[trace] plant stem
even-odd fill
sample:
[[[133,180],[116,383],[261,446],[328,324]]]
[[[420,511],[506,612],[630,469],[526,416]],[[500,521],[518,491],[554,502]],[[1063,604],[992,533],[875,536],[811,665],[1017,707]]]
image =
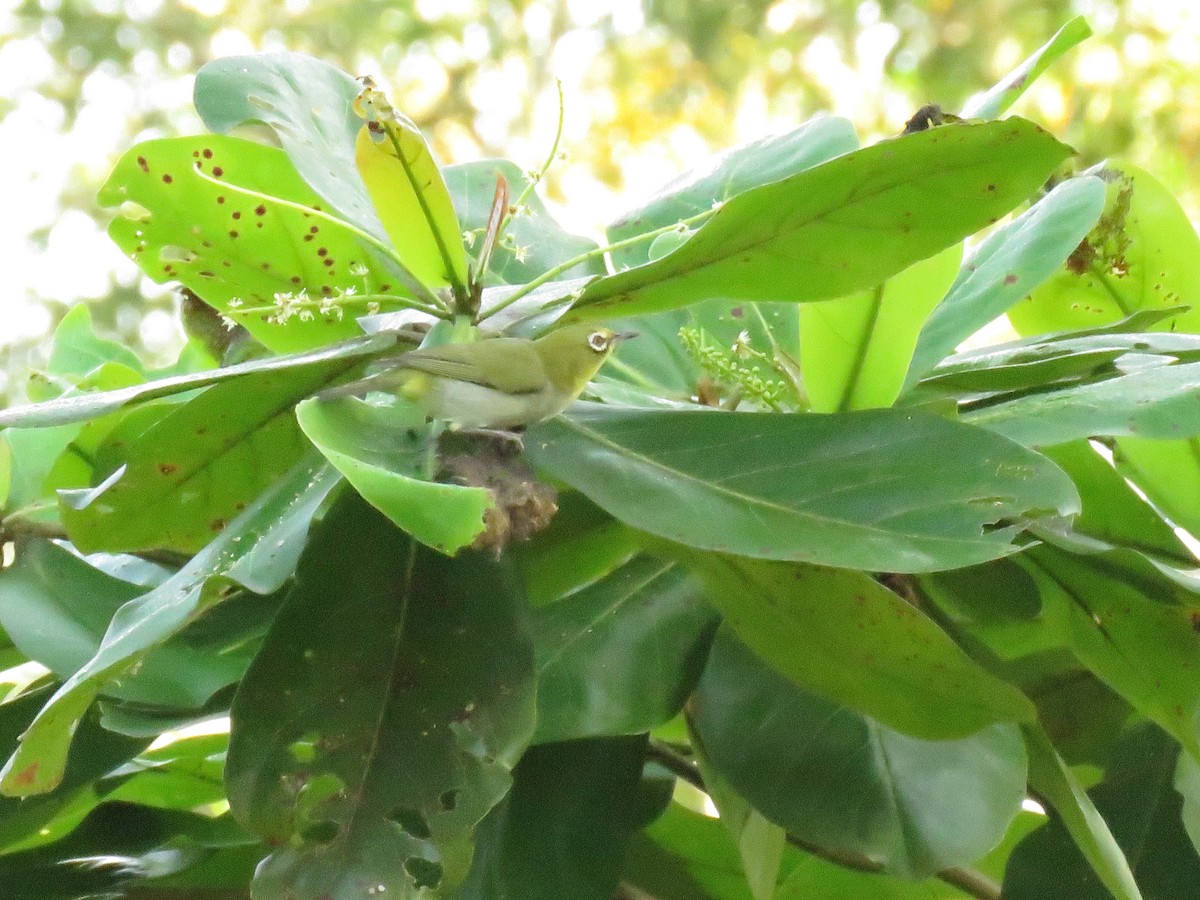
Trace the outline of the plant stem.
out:
[[[855,852],[813,844],[787,832],[786,839],[789,844],[812,855],[846,868],[870,874],[881,874],[885,870],[881,864]],[[953,867],[936,873],[937,878],[960,889],[978,900],[1001,900],[1001,885],[977,870],[961,867]],[[648,758],[661,764],[675,775],[700,791],[707,791],[697,766],[679,751],[661,741],[651,740],[647,752]]]

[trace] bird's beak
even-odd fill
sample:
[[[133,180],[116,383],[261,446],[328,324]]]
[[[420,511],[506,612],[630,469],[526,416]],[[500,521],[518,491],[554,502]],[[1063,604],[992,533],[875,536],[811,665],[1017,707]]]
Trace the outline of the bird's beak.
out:
[[[618,343],[627,340],[635,338],[639,336],[639,332],[629,331],[622,332],[618,332],[613,334],[613,340]]]

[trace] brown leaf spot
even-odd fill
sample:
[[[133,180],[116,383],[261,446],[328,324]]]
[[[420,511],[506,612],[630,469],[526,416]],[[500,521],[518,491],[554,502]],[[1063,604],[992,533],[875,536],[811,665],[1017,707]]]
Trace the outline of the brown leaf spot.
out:
[[[163,476],[168,476],[174,473],[178,468],[176,464],[168,463],[160,463],[158,466],[158,470]]]
[[[28,766],[15,776],[15,783],[19,785],[28,785],[33,783],[40,767],[40,761],[35,761]]]
[[[226,200],[227,199],[223,196],[217,196],[216,201],[219,205],[225,204]]]
[[[327,248],[323,247],[319,247],[317,251],[317,255],[322,257],[327,256],[328,252]]]
[[[230,230],[228,234],[231,239],[235,239],[239,237],[239,232],[235,230]]]
[[[214,532],[220,532],[225,528],[227,523],[225,519],[221,518],[216,518],[209,523],[210,530]]]
[[[224,172],[223,168],[219,166],[214,166],[212,170],[212,175],[217,178],[223,176]]]
[[[240,211],[234,211],[232,214],[232,218],[236,220],[241,218],[241,214],[242,215]]]
[[[167,184],[173,183],[173,177],[169,174],[163,174],[162,177],[162,181]]]
[[[146,158],[142,156],[138,156],[136,161],[141,170],[145,173],[149,173],[149,167]]]
[[[1008,285],[1015,284],[1018,280],[1017,275],[1010,273],[1005,276],[1003,284]]]
[[[211,149],[205,148],[202,152],[205,159],[210,159],[213,157],[213,153]]]
[[[266,208],[264,204],[260,204],[254,209],[254,213],[258,216],[263,216],[267,212]]]

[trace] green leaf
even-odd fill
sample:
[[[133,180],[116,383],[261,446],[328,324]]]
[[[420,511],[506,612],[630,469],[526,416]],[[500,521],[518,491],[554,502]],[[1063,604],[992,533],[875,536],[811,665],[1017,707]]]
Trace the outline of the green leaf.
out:
[[[1088,437],[1136,435],[1151,438],[1185,438],[1200,434],[1200,363],[1170,364],[1166,359],[1146,368],[1135,368],[1128,374],[1120,374],[1102,381],[1067,387],[1045,393],[1017,394],[1015,398],[964,410],[962,418],[965,422],[989,429],[1027,446],[1048,446]]]
[[[8,502],[12,485],[13,465],[12,450],[4,434],[0,432],[0,511],[4,510]]]
[[[292,573],[314,511],[340,479],[322,464],[305,460],[245,510],[201,552],[162,585],[123,605],[113,618],[97,653],[61,686],[24,733],[20,744],[0,773],[0,792],[11,797],[50,792],[61,780],[73,731],[100,691],[115,678],[131,670],[149,649],[169,638],[230,595],[229,584],[236,583],[263,595],[277,590]]]
[[[168,396],[240,378],[252,373],[283,372],[343,360],[360,360],[365,357],[379,354],[396,346],[399,337],[393,333],[384,333],[345,341],[312,351],[255,360],[217,369],[169,377],[121,388],[61,397],[41,403],[18,406],[0,411],[0,426],[19,426],[23,428],[39,428],[80,422],[113,412],[132,404]]]
[[[300,404],[295,412],[301,427],[312,442],[370,504],[390,518],[397,526],[428,546],[451,555],[471,543],[485,529],[484,513],[496,504],[488,489],[430,481],[426,473],[431,456],[424,416],[412,408],[397,406],[376,406],[355,400],[332,403],[313,399]]]
[[[691,552],[683,558],[703,579],[710,598],[730,626],[766,663],[800,687],[876,719],[890,727],[929,740],[964,738],[995,722],[1032,720],[1033,705],[1016,689],[979,668],[931,619],[864,573]],[[920,705],[912,702],[914,689],[923,696]]]
[[[1142,583],[1115,570],[1094,565],[1084,558],[1048,546],[1030,550],[1031,572],[1038,582],[1047,611],[1045,615],[1063,624],[1072,652],[1092,671],[1141,712],[1177,739],[1187,750],[1200,758],[1200,740],[1195,725],[1200,718],[1200,671],[1195,667],[1198,639],[1192,621],[1194,609],[1148,597]]]
[[[363,124],[351,106],[363,87],[354,78],[325,62],[299,53],[285,52],[226,57],[210,61],[197,72],[194,89],[194,104],[206,127],[223,134],[246,122],[259,121],[271,127],[298,173],[313,190],[356,225],[382,239],[385,234],[354,163],[355,138]]]
[[[1191,362],[1200,359],[1200,336],[1174,333],[1139,333],[1089,334],[1071,332],[983,347],[955,354],[942,362],[919,384],[925,397],[935,390],[956,395],[971,406],[995,405],[1033,393],[1048,393],[1052,390],[1095,384],[1120,376],[1124,369],[1134,370],[1157,363],[1163,367],[1177,361]]]
[[[1012,540],[1025,516],[1055,510],[1065,515],[1077,510],[1077,497],[1068,477],[1042,457],[981,431],[928,415],[892,410],[872,410],[828,416],[680,411],[654,412],[577,404],[568,418],[560,417],[530,429],[525,452],[535,465],[580,491],[617,518],[641,530],[689,547],[771,559],[788,559],[824,565],[901,572],[936,570],[971,564],[1015,552]],[[927,464],[934,455],[940,461],[935,470]]]
[[[1181,799],[1171,787],[1179,746],[1148,722],[1125,735],[1102,783],[1089,792],[1098,813],[1103,815],[1119,847],[1124,851],[1133,874],[1148,897],[1186,897],[1200,878],[1200,861],[1180,822]],[[1005,872],[1004,895],[1015,900],[1054,900],[1066,896],[1080,900],[1107,900],[1112,896],[1137,896],[1135,887],[1124,885],[1125,894],[1119,893],[1074,849],[1064,819],[1056,817],[1016,846]]]
[[[0,572],[0,623],[26,656],[41,663],[64,679],[86,664],[97,653],[111,619],[123,605],[146,592],[138,586],[103,573],[63,547],[43,540],[23,545],[13,565]],[[148,653],[135,672],[104,688],[104,694],[140,703],[199,708],[217,691],[240,679],[253,653],[253,646],[246,644],[247,633],[235,622],[225,622],[228,630],[206,641],[197,633],[185,633]],[[252,618],[246,623],[251,633],[266,623]],[[270,606],[257,597],[251,609],[264,608],[269,614]]]
[[[308,447],[291,411],[295,404],[358,364],[356,358],[340,359],[296,370],[258,372],[210,388],[139,432],[126,433],[119,426],[100,448],[93,484],[105,484],[115,475],[118,480],[106,487],[60,493],[61,518],[73,543],[82,551],[133,551],[162,548],[191,553],[199,551],[261,492],[272,485],[300,459]]]
[[[710,764],[764,815],[803,840],[831,849],[849,851],[881,863],[886,871],[917,877],[978,859],[1001,840],[1025,796],[1026,756],[1016,727],[1001,724],[957,740],[926,741],[907,736],[799,689],[769,669],[727,631],[720,632],[692,705],[695,726]]]
[[[1033,192],[1071,151],[1032,123],[1012,118],[1003,122],[937,128],[882,142],[773,183],[754,188],[729,199],[685,244],[657,261],[590,283],[568,314],[576,318],[601,318],[679,308],[705,298],[799,302],[834,298],[876,285],[907,267],[958,242],[1004,215]],[[863,243],[871,243],[872,253],[862,254]]]
[[[686,172],[665,185],[647,202],[621,216],[606,228],[610,243],[617,243],[676,223],[706,211],[752,188],[784,179],[841,155],[858,150],[859,144],[852,122],[840,117],[818,116],[783,134],[770,136],[729,150],[696,169]],[[613,250],[612,259],[618,271],[650,262],[649,245],[645,242]]]
[[[1106,207],[1097,225],[1074,252],[1062,269],[1009,311],[1010,321],[1021,335],[1084,328],[1118,319],[1140,310],[1189,304],[1193,308],[1159,325],[1164,330],[1200,332],[1200,306],[1192,302],[1200,292],[1200,239],[1181,205],[1171,192],[1150,174],[1125,162],[1109,162],[1093,171],[1107,182]]]
[[[1023,728],[1029,759],[1031,789],[1051,805],[1068,833],[1089,864],[1116,900],[1141,900],[1142,896],[1125,857],[1103,818],[1074,774],[1061,758],[1043,729],[1036,725],[1028,725]]]
[[[95,780],[135,756],[144,749],[148,741],[114,734],[101,728],[93,716],[87,716],[79,724],[73,752],[58,789],[52,794],[35,798],[0,797],[0,852],[7,853],[63,838],[99,801],[99,795],[94,786]],[[0,746],[13,747],[46,697],[47,691],[41,690],[0,704]]]
[[[235,697],[227,774],[230,803],[236,815],[275,848],[256,873],[256,894],[302,898],[358,896],[361,884],[382,885],[389,896],[416,897],[418,886],[445,889],[463,880],[470,865],[472,828],[508,791],[511,771],[534,730],[534,652],[520,624],[521,599],[503,568],[475,554],[454,561],[422,549],[352,493],[347,493],[321,523],[301,563],[296,585]]]
[[[466,884],[451,896],[457,900],[564,900],[611,900],[617,885],[625,846],[637,826],[635,797],[642,771],[646,740],[645,735],[561,743],[530,748],[515,769],[511,793],[478,827],[475,863]]]
[[[891,406],[899,395],[922,324],[956,277],[962,254],[962,245],[954,245],[926,260],[917,263],[871,289],[833,300],[806,304],[799,308],[800,339],[800,363],[804,387],[814,412],[834,412]]]
[[[1193,568],[1195,564],[1193,556],[1176,534],[1171,524],[1130,487],[1127,481],[1084,440],[1046,449],[1045,454],[1070,475],[1080,492],[1083,510],[1072,523],[1073,529],[1111,544],[1131,548],[1167,559],[1185,568]]]
[[[1183,826],[1194,849],[1200,852],[1200,761],[1188,754],[1180,754],[1175,775],[1174,786],[1182,798],[1181,816]]]
[[[86,304],[79,304],[71,309],[62,319],[55,332],[53,349],[48,364],[48,370],[53,374],[74,379],[81,379],[105,363],[117,362],[144,376],[146,371],[137,355],[125,345],[97,337],[93,331],[90,310]]]
[[[516,285],[530,282],[548,270],[573,258],[596,250],[598,246],[593,240],[567,233],[553,218],[536,192],[530,191],[523,202],[524,210],[513,217],[505,231],[512,242],[500,242],[494,249],[488,271],[499,283]],[[486,159],[447,167],[442,172],[460,222],[465,230],[478,239],[486,229],[498,177],[503,177],[508,185],[511,203],[529,186],[528,176],[513,162],[506,159]],[[602,254],[597,255],[561,273],[559,278],[568,279],[605,274]]]
[[[664,815],[633,840],[625,861],[624,878],[659,900],[754,900],[743,873],[738,853],[720,822],[687,809],[677,803],[671,803]]]
[[[307,293],[316,301],[341,295],[347,288],[368,295],[398,293],[399,282],[353,227],[319,212],[329,205],[305,183],[282,151],[234,137],[212,135],[151,140],[137,145],[123,155],[97,196],[101,206],[125,206],[109,227],[110,237],[150,278],[160,283],[179,281],[213,307],[245,326],[256,339],[275,352],[307,350],[360,334],[352,315],[338,315],[342,299],[321,310],[283,317],[274,295]],[[350,269],[362,265],[367,273],[359,277]]]
[[[425,138],[415,124],[401,113],[368,122],[359,132],[355,145],[355,164],[386,233],[402,265],[427,287],[435,290],[449,286],[457,297],[465,297],[469,278],[462,233],[449,191]]]
[[[1060,267],[1100,217],[1106,191],[1100,178],[1080,177],[1063,182],[1015,220],[988,235],[971,254],[946,295],[921,329],[908,374],[909,385],[924,375],[967,338],[1005,312]]]
[[[1130,478],[1158,509],[1173,523],[1193,534],[1200,534],[1200,438],[1194,437],[1181,440],[1157,440],[1148,438],[1124,437],[1115,443],[1113,458],[1119,472],[1123,477]]]
[[[577,492],[568,492],[559,496],[559,509],[547,528],[532,536],[529,541],[514,545],[508,550],[519,571],[531,606],[538,607],[559,599],[606,576],[633,558],[640,548],[635,531],[613,519]]]
[[[705,602],[695,581],[677,565],[641,555],[582,590],[532,610],[531,625],[538,664],[538,742],[644,732],[663,724],[679,713],[700,675],[718,616]]]
[[[1004,78],[985,93],[974,98],[963,108],[961,115],[965,118],[991,119],[1003,115],[1034,81],[1067,52],[1092,35],[1092,30],[1083,16],[1077,16],[1060,28],[1051,39]]]

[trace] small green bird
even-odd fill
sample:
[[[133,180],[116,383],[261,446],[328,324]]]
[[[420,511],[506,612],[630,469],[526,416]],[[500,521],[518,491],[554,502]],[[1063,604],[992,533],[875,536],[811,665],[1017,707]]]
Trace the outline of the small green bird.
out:
[[[389,368],[371,376],[321,392],[316,397],[323,400],[378,391],[393,392],[421,407],[429,418],[447,421],[463,429],[506,430],[532,424],[556,415],[579,396],[618,343],[631,335],[588,324],[563,326],[536,340],[508,337],[490,338],[470,343],[453,343],[411,351],[384,362]]]

